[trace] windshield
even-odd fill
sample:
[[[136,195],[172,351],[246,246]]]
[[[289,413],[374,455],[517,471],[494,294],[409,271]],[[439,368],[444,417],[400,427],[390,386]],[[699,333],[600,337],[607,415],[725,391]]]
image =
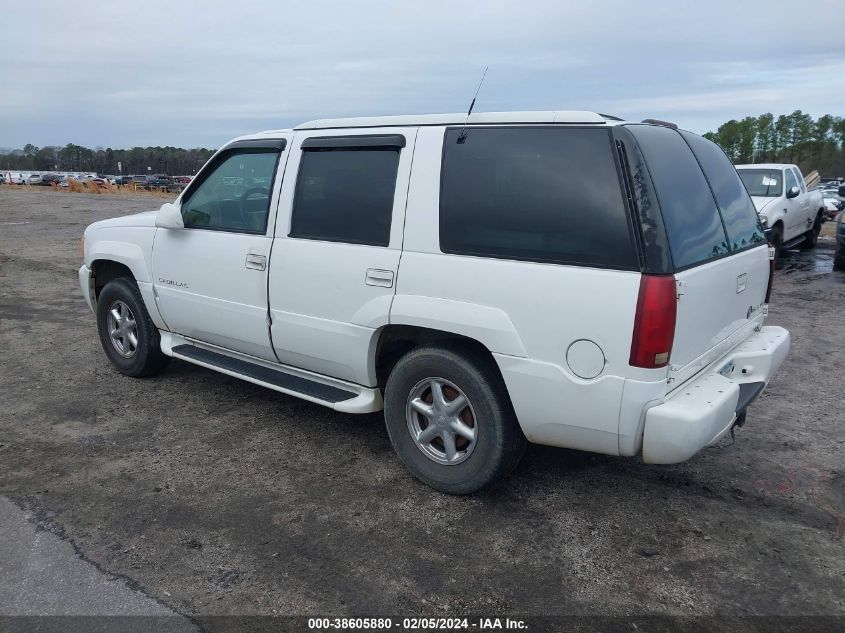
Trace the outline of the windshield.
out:
[[[757,169],[738,169],[739,175],[750,195],[760,197],[777,197],[781,195],[782,189],[782,172],[779,170]]]

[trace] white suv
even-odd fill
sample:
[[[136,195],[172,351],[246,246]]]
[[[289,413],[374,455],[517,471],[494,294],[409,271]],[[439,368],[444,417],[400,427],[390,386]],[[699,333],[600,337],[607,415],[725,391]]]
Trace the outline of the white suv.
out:
[[[238,138],[219,150],[175,202],[153,212],[97,222],[86,229],[80,288],[97,317],[100,340],[113,365],[130,377],[158,372],[171,356],[348,413],[384,411],[388,434],[399,456],[415,477],[448,493],[471,493],[507,474],[518,463],[526,441],[666,463],[684,461],[737,425],[787,354],[790,334],[780,327],[764,327],[773,261],[751,199],[724,153],[710,141],[667,125],[632,124],[594,113],[554,111],[324,120]]]

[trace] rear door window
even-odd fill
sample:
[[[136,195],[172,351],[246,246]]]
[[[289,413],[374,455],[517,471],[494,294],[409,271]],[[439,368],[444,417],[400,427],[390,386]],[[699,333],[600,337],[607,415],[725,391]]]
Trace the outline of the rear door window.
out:
[[[695,157],[687,144],[678,132],[667,127],[648,125],[630,125],[629,129],[637,140],[645,159],[656,192],[667,233],[674,266],[678,269],[687,268],[729,254],[728,242],[717,207],[709,186]]]
[[[681,132],[698,160],[711,188],[721,213],[732,251],[741,250],[748,247],[762,244],[765,240],[754,205],[733,165],[723,151],[715,144],[699,136],[686,132]]]
[[[392,147],[346,149],[339,147],[303,150],[292,213],[290,237],[376,246],[387,246],[389,242],[394,197],[399,159],[399,149]]]
[[[448,129],[445,134],[442,172],[440,218],[440,242],[442,252],[487,257],[624,269],[636,269],[638,265],[608,130],[603,128],[521,127],[517,128],[471,128],[464,135],[461,129]]]

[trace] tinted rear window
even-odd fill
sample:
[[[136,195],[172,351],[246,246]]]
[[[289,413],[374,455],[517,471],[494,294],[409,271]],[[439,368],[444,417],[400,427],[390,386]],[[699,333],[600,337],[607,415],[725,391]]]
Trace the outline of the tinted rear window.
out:
[[[697,158],[714,194],[722,216],[732,250],[739,250],[763,243],[765,239],[755,207],[736,170],[723,151],[715,144],[699,136],[686,132],[681,132]]]
[[[400,152],[395,148],[362,148],[351,150],[346,149],[306,150],[302,155],[292,213],[290,237],[379,246],[387,246],[389,242],[394,196]]]
[[[696,159],[680,134],[675,130],[665,127],[646,125],[632,125],[629,129],[635,136],[642,151],[655,188],[669,241],[673,262],[676,268],[684,268],[710,260],[728,253],[728,245],[719,213],[707,182]]]
[[[608,130],[595,128],[520,128],[474,128],[469,130],[463,143],[457,143],[461,129],[447,129],[444,142],[440,219],[440,242],[443,252],[501,258],[625,269],[637,269],[637,257],[631,241],[625,204],[621,192]]]

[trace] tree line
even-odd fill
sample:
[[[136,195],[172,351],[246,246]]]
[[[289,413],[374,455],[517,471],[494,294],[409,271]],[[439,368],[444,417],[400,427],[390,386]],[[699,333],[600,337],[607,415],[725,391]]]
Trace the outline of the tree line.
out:
[[[704,136],[720,145],[735,164],[771,162],[781,162],[798,164],[804,174],[817,169],[821,176],[834,178],[845,175],[845,119],[827,114],[815,119],[799,109],[790,114],[776,117],[770,113],[746,117],[741,120],[731,120],[723,124],[714,132],[707,132]]]
[[[71,143],[63,147],[49,146],[40,148],[28,143],[24,148],[0,153],[0,169],[46,173],[53,172],[90,172],[105,175],[159,173],[173,175],[193,175],[208,160],[215,150],[201,148],[187,149],[172,147],[135,147],[128,149],[97,148],[92,149]],[[121,162],[121,171],[117,168]]]
[[[826,114],[816,119],[798,109],[790,114],[775,116],[769,113],[727,121],[714,132],[706,132],[704,136],[720,145],[735,164],[769,162],[785,162],[798,164],[804,173],[817,169],[823,177],[845,176],[845,118]],[[173,147],[134,147],[130,149],[95,148],[91,149],[71,143],[63,147],[50,146],[39,148],[29,143],[23,148],[0,154],[0,169],[43,172],[58,171],[94,172],[100,174],[117,174],[120,161],[123,174],[163,173],[173,175],[193,175],[215,151],[203,148],[186,149]]]

